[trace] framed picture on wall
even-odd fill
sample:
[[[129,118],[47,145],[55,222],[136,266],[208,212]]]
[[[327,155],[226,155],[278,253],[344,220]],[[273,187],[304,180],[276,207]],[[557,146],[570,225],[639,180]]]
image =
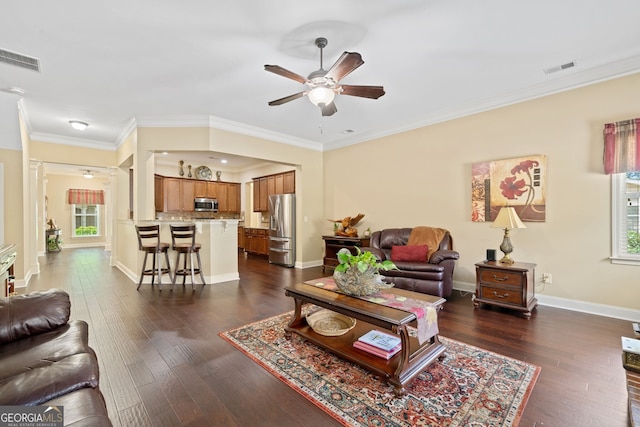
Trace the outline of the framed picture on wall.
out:
[[[489,222],[494,220],[501,207],[506,206],[513,206],[522,221],[537,222],[544,222],[546,217],[546,155],[533,155],[531,156],[484,162],[472,164],[472,209],[471,216],[473,222]]]

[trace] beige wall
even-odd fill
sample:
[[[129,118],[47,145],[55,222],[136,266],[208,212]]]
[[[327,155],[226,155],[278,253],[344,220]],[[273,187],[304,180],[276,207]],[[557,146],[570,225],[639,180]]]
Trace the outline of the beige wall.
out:
[[[362,212],[366,215],[359,228],[412,227],[420,224],[450,229],[461,258],[453,275],[457,283],[475,284],[475,263],[484,259],[486,248],[498,248],[502,238],[502,231],[490,228],[490,223],[473,223],[470,219],[471,163],[537,154],[547,154],[547,215],[545,223],[526,223],[527,229],[511,231],[515,249],[512,257],[518,261],[537,263],[537,281],[544,272],[553,274],[553,284],[537,289],[540,295],[636,309],[640,309],[639,266],[610,264],[610,177],[603,174],[602,159],[602,131],[604,123],[636,117],[640,114],[640,74],[542,98],[324,153],[325,213],[330,218],[338,218]],[[325,224],[325,231],[330,232],[330,224]]]
[[[30,154],[32,158],[46,162],[86,166],[103,167],[113,167],[116,163],[116,152],[112,151],[88,148],[61,144],[57,144],[38,141],[31,141],[30,146]]]
[[[46,195],[48,199],[47,210],[47,220],[53,218],[58,226],[62,231],[62,236],[65,247],[100,246],[105,245],[105,208],[103,204],[100,208],[100,224],[101,236],[93,237],[71,237],[72,231],[71,206],[68,202],[68,189],[77,189],[104,190],[108,180],[95,177],[92,179],[87,179],[80,176],[56,175],[48,174],[46,180]]]
[[[25,259],[24,255],[25,249],[23,243],[25,220],[23,213],[23,183],[22,175],[23,171],[22,158],[23,151],[0,149],[0,161],[4,166],[4,244],[18,244],[17,250],[18,256],[15,263],[14,270],[17,279],[24,279],[26,271]]]

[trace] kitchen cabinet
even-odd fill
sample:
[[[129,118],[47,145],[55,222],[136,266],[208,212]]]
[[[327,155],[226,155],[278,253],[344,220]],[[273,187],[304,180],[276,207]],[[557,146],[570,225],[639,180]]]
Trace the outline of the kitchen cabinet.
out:
[[[218,197],[218,182],[206,182],[206,197],[208,198],[212,198],[217,199]]]
[[[275,176],[271,175],[273,176],[269,176],[266,178],[267,184],[267,196],[275,194],[277,194],[275,188]]]
[[[295,170],[283,173],[275,174],[263,177],[253,178],[253,198],[254,212],[264,212],[268,211],[268,196],[275,194],[295,194]]]
[[[230,213],[240,213],[240,184],[225,182],[200,180],[181,178],[166,177],[159,175],[154,175],[154,184],[155,206],[156,212],[194,212],[194,198],[199,197],[214,198],[218,200],[219,204],[219,212]]]
[[[208,183],[209,182],[197,180],[199,181],[195,181],[194,186],[195,191],[194,193],[194,197],[199,198],[206,198],[208,197],[207,192],[208,194]]]
[[[164,177],[155,177],[154,182],[155,186],[154,190],[156,211],[173,212],[193,212],[194,208],[195,186],[193,181],[184,179]]]
[[[158,213],[164,211],[164,177],[158,175],[154,175],[154,189],[155,209]]]
[[[261,212],[268,211],[268,188],[267,179],[265,178],[260,178],[259,191],[259,211]]]
[[[244,227],[239,225],[238,228],[237,240],[238,242],[238,249],[244,249],[245,247],[245,232]]]
[[[227,200],[227,204],[228,212],[240,212],[240,184],[226,183]]]
[[[274,193],[272,194],[285,194],[284,189],[284,174],[279,174],[274,176]]]
[[[283,186],[284,184],[283,194],[294,194],[295,192],[295,171],[290,171],[283,174]]]
[[[269,238],[267,229],[253,228],[245,228],[245,237],[244,246],[245,252],[250,253],[256,255],[261,255],[268,256],[269,252]]]

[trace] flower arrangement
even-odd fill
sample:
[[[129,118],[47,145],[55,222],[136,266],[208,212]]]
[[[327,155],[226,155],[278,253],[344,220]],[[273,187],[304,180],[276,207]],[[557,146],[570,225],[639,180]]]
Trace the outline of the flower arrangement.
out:
[[[383,277],[379,274],[379,270],[386,270],[397,269],[394,263],[389,260],[379,261],[374,254],[368,251],[362,251],[356,246],[357,254],[352,254],[349,249],[343,248],[338,251],[337,256],[339,263],[336,267],[333,276],[336,284],[339,289],[346,294],[359,296],[375,294],[381,289],[387,289],[394,286],[383,281]]]
[[[334,270],[344,273],[352,266],[356,268],[359,272],[363,273],[370,268],[374,268],[376,271],[385,270],[398,269],[393,262],[389,260],[379,261],[374,254],[368,251],[361,251],[359,247],[355,247],[357,252],[354,256],[349,249],[345,248],[340,249],[337,254],[337,258],[340,263]]]

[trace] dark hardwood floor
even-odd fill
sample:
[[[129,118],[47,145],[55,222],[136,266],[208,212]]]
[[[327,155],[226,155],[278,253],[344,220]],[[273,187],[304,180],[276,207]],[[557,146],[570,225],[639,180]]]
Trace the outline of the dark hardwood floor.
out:
[[[90,326],[90,341],[98,356],[101,370],[100,387],[106,399],[110,416],[115,426],[338,426],[337,422],[218,336],[220,332],[293,309],[293,301],[284,296],[283,286],[322,276],[321,267],[299,270],[270,265],[264,258],[238,255],[241,280],[195,288],[178,286],[171,292],[143,285],[140,290],[119,270],[108,266],[108,254],[99,248],[65,250],[41,257],[41,274],[32,278],[29,290],[61,288],[70,293],[72,301],[72,318],[86,320]],[[470,295],[456,292],[440,315],[440,330],[442,335],[541,366],[542,371],[524,412],[520,426],[628,426],[625,378],[622,366],[620,335],[632,336],[631,322],[541,306],[529,320],[496,308],[473,309]]]

